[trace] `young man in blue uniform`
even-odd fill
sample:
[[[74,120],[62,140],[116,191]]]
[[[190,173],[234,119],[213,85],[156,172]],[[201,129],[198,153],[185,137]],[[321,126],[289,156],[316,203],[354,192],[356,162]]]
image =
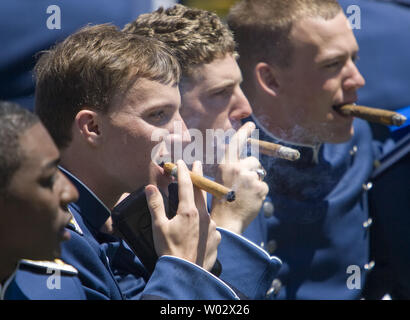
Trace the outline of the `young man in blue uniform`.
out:
[[[166,219],[159,189],[165,190],[170,181],[163,173],[162,168],[153,161],[151,153],[159,144],[151,137],[156,130],[168,131],[172,141],[190,141],[186,138],[186,128],[179,113],[180,99],[177,83],[179,79],[179,65],[166,46],[157,40],[123,33],[113,26],[102,25],[86,28],[72,35],[54,49],[42,56],[36,67],[37,81],[36,110],[61,150],[62,158],[62,169],[78,188],[80,195],[79,201],[69,207],[76,221],[72,226],[72,239],[63,246],[62,256],[79,270],[79,276],[89,299],[161,298],[178,299],[237,299],[240,292],[251,298],[258,298],[264,295],[280,264],[279,259],[271,258],[248,241],[226,230],[215,230],[215,224],[209,217],[201,192],[193,189],[184,163],[178,161],[179,205],[176,217],[170,220]],[[134,191],[146,185],[146,192],[152,215],[155,248],[159,258],[153,273],[149,274],[142,264],[125,243],[112,235],[110,212],[123,193]],[[245,262],[254,272],[245,284],[239,270],[236,277],[232,276],[237,266],[224,264],[224,255],[217,255],[222,264],[221,280],[208,272],[215,263],[218,242],[220,248],[228,244],[235,257]],[[183,131],[179,136],[174,130],[174,122],[179,122]],[[224,282],[224,273],[233,287],[239,289],[238,294]],[[167,150],[161,147],[156,149],[160,157],[167,155]],[[197,163],[192,170],[200,172],[201,168]]]
[[[243,89],[253,108],[253,118],[261,132],[261,139],[283,143],[299,150],[301,154],[300,160],[291,162],[264,157],[261,161],[268,172],[267,179],[270,191],[259,216],[244,233],[248,237],[282,259],[283,265],[271,291],[271,298],[286,299],[361,299],[367,273],[375,266],[369,255],[369,232],[372,220],[369,216],[367,199],[375,156],[370,128],[366,122],[341,116],[335,112],[334,107],[342,104],[353,103],[357,100],[357,92],[365,83],[355,64],[359,49],[347,19],[337,1],[321,1],[243,0],[231,9],[227,19],[239,45],[240,66],[244,76]]]
[[[222,225],[232,231],[241,234],[258,213],[268,190],[266,183],[260,180],[255,171],[262,167],[255,157],[229,157],[237,142],[245,149],[247,138],[255,127],[253,123],[247,123],[231,138],[230,147],[226,148],[225,141],[209,150],[210,138],[209,132],[222,132],[228,137],[230,132],[240,128],[242,119],[249,117],[252,111],[250,106],[240,87],[242,76],[236,58],[235,44],[232,33],[216,14],[209,11],[178,5],[165,9],[161,8],[151,13],[144,14],[124,27],[123,32],[153,37],[160,40],[173,49],[182,69],[181,80],[179,86],[181,97],[181,115],[192,136],[196,137],[198,133],[203,138],[201,146],[195,150],[197,159],[204,163],[204,173],[230,188],[234,187],[238,199],[233,203],[222,202],[215,199],[212,204],[212,218],[218,225]],[[217,156],[225,152],[224,164]]]
[[[61,252],[60,243],[69,239],[70,235],[65,228],[69,222],[70,216],[67,207],[68,203],[78,200],[78,194],[75,188],[58,169],[59,153],[49,134],[41,123],[37,116],[13,103],[5,102],[0,102],[0,208],[2,222],[0,226],[0,299],[84,299],[85,295],[75,269],[59,260]]]

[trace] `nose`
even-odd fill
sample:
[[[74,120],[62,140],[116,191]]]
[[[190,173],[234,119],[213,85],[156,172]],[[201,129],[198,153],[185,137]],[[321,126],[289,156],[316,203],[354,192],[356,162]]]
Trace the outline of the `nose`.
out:
[[[249,117],[251,115],[252,111],[251,107],[248,100],[244,94],[240,87],[238,87],[235,94],[234,95],[231,108],[229,113],[229,117],[231,120],[238,121],[245,118]]]
[[[165,137],[165,147],[167,151],[172,157],[174,161],[178,159],[183,159],[183,151],[187,145],[191,142],[191,137],[186,125],[179,113],[178,113],[172,122],[172,124],[169,129],[169,133]]]
[[[69,203],[78,201],[79,196],[78,192],[74,185],[68,180],[64,174],[60,172],[59,174],[60,176],[61,186],[60,199],[60,203],[62,207],[66,207]]]
[[[169,131],[171,135],[171,139],[175,141],[175,140],[180,141],[184,144],[187,144],[191,142],[191,137],[188,129],[187,126],[179,112],[178,112],[171,126]]]
[[[349,72],[344,82],[343,81],[343,86],[344,90],[348,91],[349,90],[357,90],[364,86],[365,84],[365,80],[361,73],[359,71],[356,65],[352,60],[350,63]]]

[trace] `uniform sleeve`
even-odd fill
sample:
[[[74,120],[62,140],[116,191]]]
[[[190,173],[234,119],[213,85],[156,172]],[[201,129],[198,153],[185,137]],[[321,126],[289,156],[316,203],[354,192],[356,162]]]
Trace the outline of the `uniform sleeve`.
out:
[[[143,292],[142,299],[162,299],[185,300],[235,300],[239,298],[236,294],[228,285],[212,274],[204,269],[188,261],[172,256],[164,256],[160,257],[152,274]]]
[[[220,276],[222,280],[238,290],[250,299],[265,299],[267,290],[268,291],[282,264],[280,259],[276,257],[272,257],[264,250],[252,242],[241,236],[222,228],[218,228],[222,236],[222,240],[218,248],[218,259],[222,265],[222,272]]]

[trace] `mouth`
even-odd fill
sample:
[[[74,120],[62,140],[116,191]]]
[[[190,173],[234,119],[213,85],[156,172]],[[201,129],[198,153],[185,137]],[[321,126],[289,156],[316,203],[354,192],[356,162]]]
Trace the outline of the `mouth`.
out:
[[[356,104],[356,99],[354,100],[349,100],[341,103],[337,103],[332,106],[332,111],[334,111],[333,113],[337,114],[336,115],[345,119],[349,119],[350,120],[354,118],[351,116],[345,115],[337,111],[343,106],[349,104]]]
[[[153,183],[156,182],[155,184],[158,186],[162,187],[167,186],[174,181],[174,178],[166,173],[163,167],[165,162],[172,162],[170,158],[164,157],[166,158],[162,158],[154,159],[152,161],[156,170],[156,171],[160,173],[155,175],[156,177],[149,183]]]
[[[62,241],[66,241],[70,240],[71,236],[67,228],[66,228],[68,224],[64,225],[64,226],[60,228],[59,233],[59,237],[61,240]]]

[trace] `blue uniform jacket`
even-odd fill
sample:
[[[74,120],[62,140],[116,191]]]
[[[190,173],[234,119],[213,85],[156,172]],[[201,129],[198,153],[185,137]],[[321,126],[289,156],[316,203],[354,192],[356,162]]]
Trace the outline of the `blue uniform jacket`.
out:
[[[371,240],[371,251],[372,257],[376,262],[376,266],[368,280],[367,298],[378,299],[388,292],[393,299],[410,299],[410,238],[408,234],[410,227],[410,113],[410,107],[398,110],[409,119],[402,127],[392,129],[390,146],[379,160],[379,164],[372,175],[372,182],[374,186],[369,195],[369,206],[371,216],[374,222]]]
[[[46,261],[41,261],[21,260],[14,273],[5,283],[3,288],[0,288],[0,300],[82,300],[86,298],[85,294],[80,281],[77,276],[78,274],[77,270],[71,266],[66,264],[61,261],[56,262]]]
[[[62,245],[62,259],[77,269],[82,286],[86,294],[87,299],[148,299],[152,298],[173,299],[238,299],[238,296],[232,288],[252,299],[264,297],[281,264],[279,259],[270,257],[266,252],[249,241],[226,230],[220,229],[222,239],[218,252],[218,258],[224,270],[219,278],[194,264],[179,258],[168,256],[161,256],[156,265],[154,272],[150,275],[125,242],[113,236],[99,232],[100,228],[109,216],[110,212],[88,188],[66,170],[62,169],[76,186],[79,191],[80,197],[76,203],[70,204],[69,208],[74,218],[70,226],[71,239]],[[231,256],[235,257],[234,263]],[[247,268],[237,268],[242,266]]]
[[[348,142],[340,144],[324,144],[317,148],[287,145],[300,151],[301,159],[294,162],[261,156],[261,163],[267,171],[266,181],[270,188],[268,196],[258,216],[245,231],[244,235],[281,259],[283,264],[277,278],[273,281],[270,298],[285,299],[353,299],[360,298],[367,272],[374,266],[374,262],[369,261],[369,228],[372,222],[369,218],[367,201],[368,191],[371,187],[370,178],[373,167],[374,154],[370,129],[366,122],[359,120],[354,120],[355,136]],[[260,139],[274,142],[274,139],[261,130]]]

